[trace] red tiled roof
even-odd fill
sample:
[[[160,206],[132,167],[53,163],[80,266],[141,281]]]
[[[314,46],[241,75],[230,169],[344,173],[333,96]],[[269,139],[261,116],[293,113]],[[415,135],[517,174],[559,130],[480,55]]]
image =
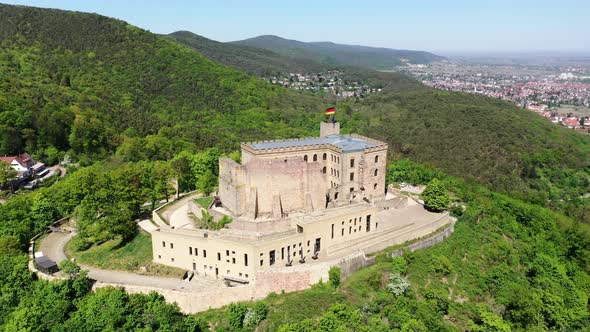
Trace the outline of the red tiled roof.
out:
[[[29,167],[35,163],[34,161],[29,154],[25,152],[17,156],[8,156],[0,157],[0,161],[10,164],[15,160],[22,166],[25,167]]]

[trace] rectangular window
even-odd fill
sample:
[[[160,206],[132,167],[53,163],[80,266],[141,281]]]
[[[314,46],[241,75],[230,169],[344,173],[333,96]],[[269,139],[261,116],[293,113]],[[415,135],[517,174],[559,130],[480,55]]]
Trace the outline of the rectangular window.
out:
[[[349,226],[349,234],[352,234],[352,226]]]
[[[193,270],[194,271],[196,271],[196,263],[193,262],[192,264]]]
[[[354,172],[351,172],[350,175],[350,181],[354,181]]]
[[[248,266],[248,254],[244,254],[244,262],[245,266]]]
[[[333,240],[334,236],[334,224],[332,224],[331,227],[331,237]]]
[[[234,257],[232,257],[232,263],[235,264],[236,262],[236,258]]]
[[[226,250],[226,256],[229,256],[229,250]]]
[[[260,260],[260,266],[263,266],[263,260]]]
[[[342,228],[341,231],[341,236],[344,236],[344,228]]]
[[[355,165],[355,159],[353,158],[351,159],[350,160],[350,166],[352,169]]]
[[[162,241],[162,247],[166,247],[165,241]]]
[[[310,244],[310,240],[307,241],[307,245],[309,248]]]
[[[207,251],[205,250],[203,250],[203,257],[206,258],[207,256]]]
[[[189,246],[189,254],[191,255],[194,253],[192,251],[192,247]]]
[[[285,256],[285,249],[283,246],[281,249],[281,259],[284,260]]]
[[[366,232],[369,232],[370,230],[370,216],[367,216],[366,223]]]
[[[197,256],[198,256],[198,248],[194,248],[194,255]]]
[[[218,252],[217,255],[218,261],[221,261],[221,253]]]
[[[269,265],[274,265],[275,261],[275,250],[271,250],[269,253]]]

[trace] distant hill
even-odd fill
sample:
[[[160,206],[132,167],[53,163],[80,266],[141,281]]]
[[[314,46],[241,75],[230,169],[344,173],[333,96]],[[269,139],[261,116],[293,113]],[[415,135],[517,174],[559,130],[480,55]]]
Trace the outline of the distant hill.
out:
[[[286,39],[277,36],[269,35],[264,35],[248,39],[232,42],[235,44],[267,49],[291,57],[309,59],[325,64],[334,65],[346,65],[355,66],[379,70],[386,70],[402,63],[402,58],[413,64],[422,64],[444,59],[445,58],[425,51],[402,50],[352,45],[337,44],[330,42],[304,42]]]
[[[166,36],[180,43],[190,47],[212,60],[256,76],[265,77],[279,73],[289,73],[293,72],[304,73],[316,73],[327,70],[340,70],[344,72],[343,78],[352,81],[360,81],[372,87],[376,87],[391,91],[399,91],[413,89],[424,89],[425,87],[417,81],[405,75],[389,72],[380,72],[370,69],[341,64],[331,64],[321,63],[310,58],[304,58],[280,54],[267,49],[232,43],[224,43],[212,40],[188,31],[178,31]]]
[[[265,76],[280,72],[284,73],[293,72],[319,72],[330,67],[309,59],[295,58],[282,55],[266,49],[228,43],[224,43],[212,40],[188,31],[178,31],[167,35],[170,37],[183,44],[193,48],[203,55],[210,59],[232,67],[237,68],[253,75],[260,76]]]

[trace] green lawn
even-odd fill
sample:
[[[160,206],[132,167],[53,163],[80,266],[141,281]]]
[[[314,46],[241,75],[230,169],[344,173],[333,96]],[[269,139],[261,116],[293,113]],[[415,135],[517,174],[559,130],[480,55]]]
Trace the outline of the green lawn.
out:
[[[152,247],[151,236],[145,232],[140,231],[133,240],[120,247],[120,240],[111,240],[99,245],[95,245],[88,249],[83,251],[74,251],[71,240],[65,247],[66,254],[70,257],[74,257],[79,263],[100,268],[132,272],[140,274],[176,277],[180,277],[184,272],[183,270],[158,264],[152,262]]]
[[[205,197],[196,198],[195,201],[195,202],[205,209],[208,209],[209,206],[212,202],[213,201],[213,197],[211,196],[209,196]]]

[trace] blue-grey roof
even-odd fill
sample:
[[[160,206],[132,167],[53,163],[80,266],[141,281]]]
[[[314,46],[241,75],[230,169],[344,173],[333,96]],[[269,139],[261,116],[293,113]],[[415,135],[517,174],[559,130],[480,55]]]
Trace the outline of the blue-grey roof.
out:
[[[329,144],[339,147],[345,152],[350,152],[361,151],[368,147],[378,146],[362,139],[339,135],[334,134],[329,136],[316,138],[312,137],[298,140],[289,140],[266,142],[259,142],[250,144],[251,147],[257,150],[266,149],[272,149],[294,147],[300,147],[308,145]]]

